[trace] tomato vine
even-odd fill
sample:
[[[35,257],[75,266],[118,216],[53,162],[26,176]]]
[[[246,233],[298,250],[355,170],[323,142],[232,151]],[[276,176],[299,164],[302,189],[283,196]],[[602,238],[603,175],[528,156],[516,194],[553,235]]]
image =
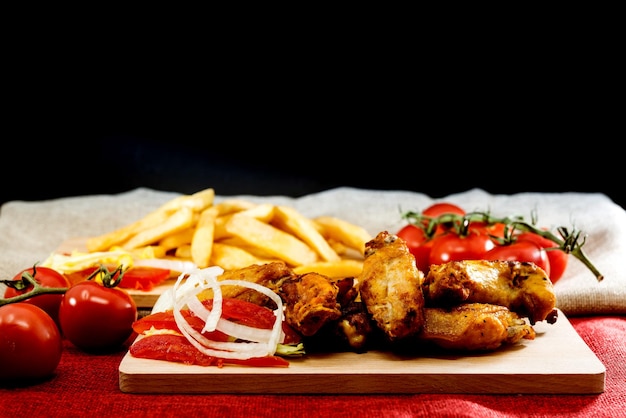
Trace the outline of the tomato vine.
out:
[[[19,291],[32,287],[30,291],[11,297],[0,297],[0,306],[13,303],[24,301],[35,296],[46,294],[65,294],[69,287],[46,287],[37,282],[32,274],[24,270],[21,276],[21,280],[0,280],[0,283]],[[109,271],[106,266],[100,265],[97,269],[86,278],[87,281],[92,280],[99,281],[105,288],[115,288],[122,280],[125,270],[122,265],[118,266],[115,270]]]
[[[531,232],[552,241],[557,245],[553,248],[546,248],[546,250],[561,250],[568,254],[571,254],[585,265],[595,276],[598,281],[602,281],[604,276],[589,259],[583,249],[587,237],[579,230],[575,228],[569,229],[560,225],[556,230],[558,235],[549,230],[543,229],[536,226],[537,220],[536,212],[532,211],[530,223],[521,216],[496,217],[487,212],[469,212],[463,215],[447,213],[432,217],[413,211],[401,213],[402,218],[423,230],[427,239],[432,239],[441,227],[460,236],[467,236],[471,230],[471,223],[481,223],[487,226],[503,224],[505,227],[503,236],[492,236],[493,239],[501,243],[511,242],[515,240],[515,232]]]

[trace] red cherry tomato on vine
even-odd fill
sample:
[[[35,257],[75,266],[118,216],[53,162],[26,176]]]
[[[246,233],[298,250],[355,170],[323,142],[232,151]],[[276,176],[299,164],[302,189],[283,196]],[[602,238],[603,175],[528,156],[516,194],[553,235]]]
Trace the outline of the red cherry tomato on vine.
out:
[[[66,292],[59,308],[59,320],[63,334],[74,345],[86,351],[108,350],[121,347],[133,333],[132,325],[137,319],[138,314],[136,304],[132,298],[126,291],[113,287],[106,287],[94,281],[84,281],[75,284]]]
[[[69,288],[71,284],[67,278],[62,274],[53,269],[45,267],[36,267],[26,269],[14,276],[13,281],[22,280],[22,274],[26,272],[32,275],[36,282],[44,287],[51,288]],[[38,306],[48,313],[58,325],[58,313],[63,294],[42,294],[27,299],[23,301]],[[11,287],[6,288],[4,296],[6,298],[14,297],[25,293],[32,290],[33,286],[31,285],[22,290],[18,290]]]
[[[551,267],[547,253],[542,247],[531,241],[518,241],[511,244],[498,246],[486,253],[483,257],[486,260],[520,261],[521,262],[531,262],[543,269],[549,277],[550,275]]]
[[[423,272],[427,272],[429,267],[429,258],[432,245],[432,241],[428,240],[423,230],[420,228],[412,224],[408,224],[395,234],[405,241],[408,249],[414,257],[416,262],[416,266]]]
[[[450,214],[464,216],[466,213],[462,208],[454,204],[445,202],[439,202],[433,204],[422,211],[422,215],[424,215],[432,218],[436,218],[442,215]],[[439,224],[434,235],[438,235],[446,231],[451,226],[444,224]]]
[[[568,261],[568,254],[561,250],[546,250],[550,265],[550,280],[554,283],[562,277],[567,267]],[[518,241],[525,240],[534,242],[545,249],[550,248],[557,247],[558,245],[549,239],[531,232],[523,232],[516,236]]]
[[[41,379],[51,376],[56,369],[60,361],[62,353],[62,339],[58,328],[51,317],[42,308],[30,303],[16,302],[0,306],[0,380],[28,380]]]
[[[454,233],[450,233],[436,237],[433,241],[429,259],[429,264],[443,264],[451,261],[472,260],[482,259],[486,253],[496,246],[490,237],[484,233],[470,232],[467,236],[463,237]]]
[[[437,217],[444,214],[455,214],[463,216],[467,213],[461,208],[457,205],[451,203],[443,202],[439,202],[433,204],[422,211],[422,214],[431,217]]]

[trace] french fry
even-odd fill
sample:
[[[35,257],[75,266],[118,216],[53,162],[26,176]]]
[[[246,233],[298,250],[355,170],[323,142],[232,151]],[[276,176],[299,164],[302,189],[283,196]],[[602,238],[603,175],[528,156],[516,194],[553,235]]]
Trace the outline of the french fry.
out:
[[[139,220],[110,232],[99,236],[88,238],[86,245],[89,252],[106,251],[112,247],[121,244],[130,240],[136,235],[143,231],[154,228],[163,223],[175,212],[185,207],[198,212],[211,205],[213,202],[215,194],[214,189],[210,188],[190,195],[185,195],[179,196],[167,202],[154,211]]]
[[[323,234],[327,239],[333,239],[344,244],[348,247],[357,250],[360,254],[364,254],[365,244],[373,238],[364,228],[341,219],[329,216],[322,216],[314,219],[314,221],[322,227],[324,231]]]
[[[268,224],[273,217],[274,213],[274,206],[270,204],[262,204],[236,212],[238,214],[252,217]],[[235,213],[230,213],[228,214],[218,216],[215,221],[214,239],[219,240],[230,236],[226,230],[225,225],[228,221]]]
[[[176,248],[175,253],[174,253],[176,258],[191,260],[191,246],[190,244],[186,244]]]
[[[230,234],[242,240],[252,247],[258,247],[269,254],[293,266],[308,264],[318,261],[318,254],[302,241],[290,234],[263,222],[251,217],[235,214],[228,221],[225,226],[226,231]]]
[[[168,213],[176,212],[183,208],[188,208],[195,212],[200,212],[213,204],[215,193],[213,188],[208,188],[190,195],[185,195],[179,196],[167,202],[158,209]]]
[[[87,244],[89,252],[110,251],[113,247],[131,251],[141,258],[168,258],[191,261],[200,268],[216,265],[228,270],[277,261],[285,262],[297,274],[316,272],[332,278],[355,277],[361,274],[365,245],[372,237],[363,228],[337,218],[326,216],[310,219],[288,206],[265,203],[258,204],[241,199],[229,199],[216,204],[214,190],[210,188],[193,194],[175,197],[141,219],[109,233],[87,239]]]
[[[237,199],[229,199],[213,205],[216,206],[218,210],[219,216],[227,215],[249,209],[254,208],[256,204],[245,200]]]
[[[340,257],[333,249],[322,235],[317,230],[314,223],[291,207],[283,206],[276,206],[274,209],[274,219],[272,223],[279,228],[291,233],[307,244],[316,251],[323,260],[328,261],[339,261]]]
[[[156,246],[152,245],[150,246],[140,247],[136,248],[131,251],[137,258],[143,259],[162,258],[166,256],[166,251],[163,247],[156,245]]]
[[[151,228],[143,230],[135,235],[126,242],[122,244],[123,248],[128,250],[139,247],[156,243],[167,236],[173,234],[177,233],[191,226],[194,221],[194,212],[189,207],[183,207],[172,214],[165,219],[165,221]]]
[[[216,265],[221,267],[226,270],[237,269],[245,267],[254,264],[261,264],[269,262],[271,260],[262,259],[239,247],[215,242],[213,245],[213,250],[211,256],[211,265]]]
[[[112,247],[127,241],[139,232],[148,229],[155,227],[166,221],[170,215],[164,211],[158,210],[148,214],[143,218],[139,220],[113,231],[99,236],[88,238],[86,244],[87,250],[90,252],[107,251]]]
[[[230,237],[222,239],[216,242],[223,244],[232,246],[240,248],[260,259],[264,259],[276,261],[279,259],[266,251],[262,247],[254,246],[240,238],[235,236],[230,236]]]
[[[198,268],[205,268],[209,266],[214,239],[214,233],[215,221],[218,215],[218,210],[215,206],[211,206],[203,211],[200,215],[191,243],[191,258]]]
[[[335,252],[341,257],[343,257],[348,253],[349,249],[346,245],[342,243],[331,238],[326,238],[328,243]]]
[[[187,244],[191,244],[192,239],[195,231],[195,227],[191,227],[183,230],[177,233],[167,236],[160,240],[158,245],[168,251]]]
[[[296,274],[302,274],[311,272],[315,272],[331,278],[340,278],[353,277],[358,278],[362,271],[363,265],[363,260],[345,259],[333,262],[325,261],[294,267],[293,270]]]
[[[260,204],[252,208],[248,209],[237,213],[240,215],[252,217],[266,223],[270,222],[274,216],[275,212],[275,206],[271,204]]]

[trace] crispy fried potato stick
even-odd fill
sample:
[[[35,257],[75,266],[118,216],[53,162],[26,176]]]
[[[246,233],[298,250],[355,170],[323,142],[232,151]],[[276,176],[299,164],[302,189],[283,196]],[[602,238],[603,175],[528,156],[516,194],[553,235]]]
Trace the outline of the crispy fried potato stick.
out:
[[[255,203],[244,200],[238,199],[229,199],[213,205],[218,208],[219,217],[220,216],[231,214],[245,210],[247,210],[255,207],[256,205]]]
[[[318,231],[313,221],[301,214],[291,207],[283,206],[276,206],[274,210],[274,217],[272,224],[283,230],[294,235],[303,241],[316,251],[320,255],[323,260],[335,262],[339,261],[340,257],[329,244],[326,240]]]
[[[190,195],[183,195],[175,198],[164,204],[159,210],[161,210],[170,213],[175,212],[183,208],[188,208],[196,212],[200,212],[213,204],[215,193],[213,188],[209,188]]]
[[[179,196],[167,202],[154,211],[150,213],[143,218],[132,223],[110,232],[96,237],[89,238],[85,244],[89,252],[106,251],[115,245],[119,245],[128,241],[133,237],[143,231],[154,228],[163,223],[174,213],[183,208],[188,208],[194,211],[199,212],[213,203],[215,194],[214,189],[209,188],[190,195]]]
[[[166,221],[170,215],[163,211],[158,210],[151,213],[139,220],[121,228],[99,236],[88,238],[86,243],[87,251],[92,252],[107,251],[112,247],[118,245],[128,240],[139,232],[159,225]]]
[[[251,217],[236,214],[229,219],[225,226],[226,231],[230,234],[242,240],[253,247],[258,247],[269,254],[284,261],[293,266],[312,263],[318,261],[318,255],[306,244],[292,235],[268,224]]]
[[[156,243],[167,236],[181,231],[192,226],[195,220],[194,217],[194,212],[189,207],[183,207],[169,216],[161,223],[149,229],[143,230],[135,235],[122,245],[123,248],[127,250]]]
[[[276,261],[276,259],[272,260],[260,258],[240,247],[214,242],[211,258],[211,265],[216,265],[221,267],[225,270],[232,270],[241,268],[256,264],[263,264],[272,261]]]
[[[274,217],[274,206],[270,204],[261,204],[256,206],[236,212],[238,214],[252,217],[261,221],[267,223]],[[215,221],[214,240],[218,240],[230,237],[230,235],[226,230],[224,226],[235,213],[231,213],[218,216]]]
[[[363,266],[363,260],[344,259],[334,262],[325,261],[294,267],[293,270],[296,274],[302,274],[312,272],[318,273],[334,279],[350,277],[357,277],[361,274]]]
[[[218,215],[218,210],[214,205],[204,210],[200,215],[191,243],[191,258],[198,268],[205,268],[209,266],[214,239],[214,235],[215,221]]]
[[[372,239],[372,236],[363,228],[359,226],[338,218],[327,216],[322,216],[314,219],[314,221],[323,228],[323,235],[328,239],[332,239],[342,243],[348,247],[357,250],[360,254],[364,254],[365,244]]]
[[[191,227],[174,234],[167,236],[160,240],[158,246],[163,248],[167,251],[177,248],[181,246],[191,244],[192,239],[196,228]]]

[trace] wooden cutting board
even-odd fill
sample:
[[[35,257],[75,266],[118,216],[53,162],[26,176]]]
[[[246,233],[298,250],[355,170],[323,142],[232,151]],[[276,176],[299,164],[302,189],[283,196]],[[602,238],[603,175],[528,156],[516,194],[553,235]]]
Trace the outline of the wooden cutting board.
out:
[[[371,394],[396,393],[553,394],[590,394],[603,392],[605,387],[605,367],[580,337],[565,316],[560,312],[556,324],[539,323],[535,325],[536,339],[507,347],[491,353],[458,355],[443,352],[413,357],[404,357],[387,352],[311,354],[299,359],[291,359],[289,368],[259,368],[229,365],[222,368],[184,365],[165,361],[134,358],[128,352],[119,365],[119,385],[122,392],[135,393],[227,393],[266,394],[270,393],[293,394]]]

